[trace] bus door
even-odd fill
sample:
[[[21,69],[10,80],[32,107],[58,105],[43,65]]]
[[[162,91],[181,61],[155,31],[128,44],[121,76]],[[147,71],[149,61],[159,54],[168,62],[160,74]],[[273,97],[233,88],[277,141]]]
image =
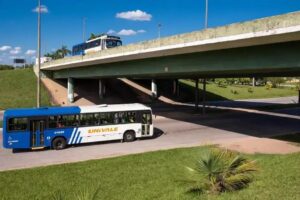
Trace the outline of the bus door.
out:
[[[146,136],[150,135],[150,126],[152,123],[152,117],[151,112],[145,112],[143,113],[142,114],[142,136]]]
[[[44,145],[44,136],[45,124],[46,124],[44,119],[33,119],[35,120],[30,120],[30,131],[31,143],[31,147],[43,147]]]

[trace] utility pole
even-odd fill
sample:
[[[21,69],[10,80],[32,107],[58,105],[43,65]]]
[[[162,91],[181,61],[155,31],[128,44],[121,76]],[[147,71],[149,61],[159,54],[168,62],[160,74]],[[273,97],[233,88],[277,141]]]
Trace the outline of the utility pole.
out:
[[[159,23],[158,26],[158,37],[160,40],[161,36],[161,30],[162,24]]]
[[[205,4],[205,29],[209,28],[208,27],[208,0],[204,0],[206,1]]]
[[[41,0],[38,0],[38,52],[37,50],[38,54],[37,56],[38,58],[38,64],[37,81],[37,108],[41,107],[40,106],[41,95],[40,92],[40,81],[41,83],[40,76],[40,66],[41,62],[40,64],[41,58],[40,60],[41,54]]]
[[[86,32],[85,34],[86,30],[86,19],[87,18],[83,17],[82,21],[82,25],[83,31],[82,32],[83,36],[82,34],[83,38],[83,42],[87,41],[86,40],[85,36]]]

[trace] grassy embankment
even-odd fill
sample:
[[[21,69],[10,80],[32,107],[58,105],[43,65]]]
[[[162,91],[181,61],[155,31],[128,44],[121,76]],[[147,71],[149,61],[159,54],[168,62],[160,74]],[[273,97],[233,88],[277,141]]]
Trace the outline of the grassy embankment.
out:
[[[126,200],[161,199],[165,200],[182,199],[187,199],[238,200],[263,199],[267,200],[290,199],[297,199],[300,195],[299,181],[300,177],[299,169],[300,163],[300,154],[280,155],[246,155],[246,157],[257,160],[260,170],[255,177],[255,181],[247,188],[235,193],[226,193],[219,196],[213,195],[188,193],[187,187],[181,182],[186,176],[185,166],[193,166],[200,154],[209,147],[198,147],[154,152],[107,159],[97,160],[75,163],[21,170],[2,172],[0,174],[0,191],[1,197],[12,199],[55,199],[51,196],[56,194],[56,199],[72,199],[85,192],[93,193],[99,186],[99,191],[96,199],[119,199]],[[63,198],[57,198],[61,194]]]
[[[0,71],[0,110],[4,110],[8,108],[33,107],[37,106],[36,105],[36,92],[37,84],[36,77],[34,73],[32,68],[27,69],[7,70]],[[50,98],[45,88],[42,85],[41,90],[41,106],[50,106]]]
[[[217,84],[210,82],[208,82],[207,87],[207,100],[227,100],[250,99],[268,98],[279,97],[294,96],[298,95],[298,91],[294,88],[283,87],[279,88],[271,88],[267,89],[266,87],[262,86],[253,87],[248,85],[234,85],[218,86]],[[193,90],[195,83],[190,80],[187,80],[181,79],[180,82],[183,88],[184,87],[189,88]],[[203,85],[199,82],[199,88],[202,89]]]

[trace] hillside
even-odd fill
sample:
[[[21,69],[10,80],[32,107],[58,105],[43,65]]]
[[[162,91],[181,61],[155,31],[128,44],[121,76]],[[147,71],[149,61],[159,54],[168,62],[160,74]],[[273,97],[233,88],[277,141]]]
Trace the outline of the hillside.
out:
[[[9,108],[32,107],[36,107],[36,90],[37,84],[36,77],[34,73],[32,68],[26,68],[28,69],[6,70],[0,71],[0,110],[3,110]],[[47,106],[51,105],[50,102],[50,98],[45,88],[42,85],[41,90],[41,106]]]

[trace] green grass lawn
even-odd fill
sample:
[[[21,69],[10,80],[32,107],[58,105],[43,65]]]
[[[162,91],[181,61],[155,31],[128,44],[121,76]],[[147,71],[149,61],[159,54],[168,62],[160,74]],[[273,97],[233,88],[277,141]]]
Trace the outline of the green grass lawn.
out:
[[[259,86],[255,87],[244,85],[229,85],[225,87],[220,87],[216,84],[211,82],[208,82],[207,87],[207,100],[228,100],[247,99],[264,98],[281,97],[290,96],[294,96],[298,95],[298,91],[294,88],[289,88],[285,87],[281,88],[273,88],[267,89],[263,86]],[[193,92],[195,84],[195,83],[190,80],[181,79],[180,82],[182,87],[189,89]],[[202,89],[203,85],[199,83],[199,88]],[[249,88],[251,88],[252,92],[248,92]],[[234,94],[234,91],[236,91],[236,94]]]
[[[29,68],[30,69],[7,70],[0,71],[0,83],[1,87],[0,88],[0,111],[8,108],[31,107],[36,106],[36,87],[37,83],[35,74],[33,73],[33,69]],[[50,106],[50,98],[47,92],[44,87],[41,87],[41,106]]]
[[[99,191],[97,199],[114,200],[118,199],[123,200],[164,199],[162,200],[187,199],[238,200],[261,199],[265,200],[274,199],[294,200],[300,197],[300,175],[299,171],[300,161],[300,154],[280,155],[246,155],[247,157],[257,160],[260,170],[255,177],[255,181],[247,188],[235,193],[226,193],[219,196],[202,194],[204,195],[189,193],[187,187],[179,181],[186,177],[185,166],[192,166],[201,154],[207,147],[199,147],[195,148],[189,148],[155,152],[98,160],[29,169],[3,172],[0,173],[0,196],[5,199],[54,199],[50,197],[55,193],[61,193],[67,199],[73,199],[81,193],[85,191],[94,192],[99,186]]]

